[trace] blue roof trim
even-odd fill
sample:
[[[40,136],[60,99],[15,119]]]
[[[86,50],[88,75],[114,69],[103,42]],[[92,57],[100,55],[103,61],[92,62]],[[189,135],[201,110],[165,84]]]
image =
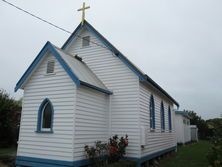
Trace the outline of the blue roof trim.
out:
[[[64,69],[74,82],[78,87],[80,84],[80,82],[76,75],[72,72],[72,71],[59,54],[54,48],[50,42],[47,42],[32,63],[23,75],[16,85],[15,90],[15,92],[19,89],[29,76],[33,71],[40,61],[44,56],[47,52],[48,51],[50,51],[55,58],[57,59]]]
[[[73,39],[73,37],[74,39],[77,33],[78,35],[78,33],[81,29],[82,25],[83,27],[82,23],[80,23],[71,35],[66,41],[61,48],[61,49],[65,49],[68,45]]]
[[[38,63],[41,59],[42,57],[45,53],[47,49],[47,47],[49,43],[50,42],[47,42],[39,53],[38,55],[31,64],[20,79],[17,83],[15,88],[14,91],[16,92],[21,86],[27,78],[30,73]]]
[[[179,107],[179,103],[175,100],[163,89],[154,81],[149,77],[148,76],[143,74],[140,70],[129,61],[120,51],[116,48],[104,37],[91,25],[85,20],[83,25],[79,24],[72,34],[64,44],[61,49],[65,49],[68,45],[76,36],[80,30],[84,27],[85,27],[96,36],[100,39],[103,44],[112,52],[115,53],[116,56],[119,57],[122,62],[128,67],[139,77],[140,81],[149,83],[152,85],[161,92],[165,95],[178,107]]]
[[[80,81],[81,86],[82,85],[96,90],[109,95],[113,94],[111,91],[100,88],[96,86],[90,84],[83,81]]]
[[[135,74],[139,77],[139,79],[143,81],[145,79],[143,74],[126,58],[120,51],[116,48],[103,36],[92,26],[86,21],[85,20],[85,25],[87,29],[97,37],[102,40],[100,41],[109,49],[110,49],[111,52],[115,53],[115,55],[121,59]]]
[[[52,54],[57,60],[61,65],[67,73],[77,86],[81,86],[79,85],[81,84],[90,88],[94,89],[103,93],[110,94],[108,95],[112,94],[112,92],[108,90],[103,89],[85,82],[79,80],[77,76],[74,73],[63,59],[59,53],[56,50],[53,45],[49,42],[47,42],[44,46],[43,48],[37,56],[29,67],[23,75],[16,85],[15,90],[15,92],[20,88],[38,64],[47,52],[48,51],[50,51]]]

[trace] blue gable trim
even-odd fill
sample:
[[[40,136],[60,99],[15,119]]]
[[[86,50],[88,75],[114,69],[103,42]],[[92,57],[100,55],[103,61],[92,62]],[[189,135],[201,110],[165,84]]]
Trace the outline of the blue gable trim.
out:
[[[59,54],[54,48],[50,42],[47,42],[43,48],[37,56],[29,67],[23,75],[16,85],[15,90],[15,92],[19,89],[29,76],[33,71],[38,64],[48,51],[50,51],[52,54],[58,61],[62,66],[67,73],[78,87],[80,84],[80,82],[76,75],[73,73],[69,67],[62,58]]]
[[[83,26],[81,22],[77,27],[72,34],[63,45],[63,46],[60,48],[64,50],[69,44],[76,36],[77,33],[78,35],[78,33],[81,29],[82,25]],[[85,22],[84,21],[84,23],[85,23]]]
[[[78,167],[86,165],[87,165],[91,162],[87,159],[74,161],[67,161],[55,160],[39,158],[27,157],[21,156],[17,156],[16,159],[16,166],[20,166],[37,167],[74,167]],[[125,157],[124,159],[128,160],[132,160],[137,162],[137,166],[139,167],[143,162],[150,160],[166,153],[169,152],[176,150],[176,146],[163,150],[150,154],[140,158],[132,157]]]
[[[63,59],[50,42],[47,42],[43,48],[37,56],[29,67],[23,75],[16,85],[15,89],[15,93],[21,87],[29,76],[33,71],[38,64],[48,51],[52,53],[52,54],[57,60],[61,65],[67,73],[77,86],[77,87],[81,85],[79,84],[83,84],[83,85],[91,88],[101,92],[104,93],[108,94],[109,95],[113,93],[109,91],[95,86],[79,80],[77,76],[74,73]]]
[[[179,107],[179,103],[175,100],[163,89],[155,82],[149,77],[146,75],[145,75],[134,65],[116,48],[104,37],[91,25],[85,20],[83,25],[79,24],[78,26],[62,47],[63,51],[68,46],[73,39],[77,36],[79,31],[84,27],[92,33],[97,37],[99,38],[102,43],[122,61],[126,66],[130,69],[138,76],[140,81],[149,83],[157,89],[167,97],[174,103]]]

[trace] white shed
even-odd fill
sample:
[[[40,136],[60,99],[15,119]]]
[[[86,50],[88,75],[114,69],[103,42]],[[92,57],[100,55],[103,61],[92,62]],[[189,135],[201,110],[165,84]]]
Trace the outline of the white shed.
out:
[[[46,44],[16,85],[15,90],[22,89],[24,90],[20,131],[17,154],[16,166],[39,166],[76,167],[88,164],[84,151],[84,146],[93,144],[96,140],[107,141],[109,137],[116,134],[120,136],[128,134],[129,138],[129,145],[127,149],[127,158],[137,161],[138,167],[143,162],[168,152],[176,150],[176,140],[174,122],[175,113],[173,111],[174,106],[180,105],[161,87],[132,63],[91,25],[86,20],[84,23],[79,25],[61,48],[55,46],[48,42]]]
[[[188,114],[186,112],[182,111],[175,111],[175,127],[176,133],[177,143],[183,144],[187,143],[191,141],[191,137],[190,122],[190,118]]]
[[[191,141],[196,141],[197,143],[198,139],[198,129],[196,125],[190,125],[191,133]]]

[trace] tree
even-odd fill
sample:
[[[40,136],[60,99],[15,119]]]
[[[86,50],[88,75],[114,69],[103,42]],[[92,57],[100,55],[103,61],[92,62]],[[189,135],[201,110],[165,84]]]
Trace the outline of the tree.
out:
[[[209,129],[207,124],[206,121],[199,116],[193,111],[186,111],[191,118],[190,121],[191,125],[197,125],[198,129],[199,137],[201,139],[207,139],[208,136],[209,138]]]
[[[17,101],[10,97],[8,93],[5,92],[7,91],[1,90],[0,91],[0,144],[5,146],[9,145],[16,144],[17,140],[18,130],[20,119],[21,105],[19,101]]]

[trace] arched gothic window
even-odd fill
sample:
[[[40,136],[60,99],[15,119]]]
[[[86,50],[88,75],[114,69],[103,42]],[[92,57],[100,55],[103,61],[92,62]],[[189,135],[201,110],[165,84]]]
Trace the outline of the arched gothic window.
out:
[[[169,105],[168,110],[168,119],[169,127],[169,131],[173,130],[172,129],[172,122],[171,113],[171,109]]]
[[[165,129],[165,119],[164,106],[163,102],[161,102],[160,116],[161,118],[161,130],[164,131]]]
[[[38,114],[37,131],[38,132],[52,132],[53,120],[53,115],[54,113],[52,104],[49,99],[46,98],[41,104],[39,108]]]
[[[150,127],[151,129],[155,129],[155,107],[153,95],[151,95],[150,98],[149,108],[150,114]]]

